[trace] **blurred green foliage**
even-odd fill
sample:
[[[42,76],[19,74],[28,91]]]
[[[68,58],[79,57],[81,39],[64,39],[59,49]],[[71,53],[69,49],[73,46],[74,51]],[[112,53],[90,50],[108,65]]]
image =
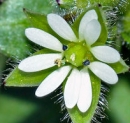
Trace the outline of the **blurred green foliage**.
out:
[[[26,16],[23,11],[23,8],[26,8],[32,11],[33,11],[46,14],[46,13],[50,12],[53,8],[49,2],[50,1],[46,0],[46,2],[43,2],[43,0],[38,0],[36,3],[35,0],[28,1],[26,0],[18,0],[20,1],[14,0],[6,0],[0,7],[0,51],[6,55],[10,57],[14,57],[16,59],[21,59],[25,58],[25,56],[29,55],[31,51],[32,51],[31,46],[24,34],[25,27],[26,28],[30,26],[30,24],[28,20],[27,20]]]
[[[130,84],[129,82],[130,78],[129,74],[124,74],[126,75],[121,75],[119,78],[119,82],[115,86],[111,88],[110,94],[108,98],[109,100],[109,110],[110,118],[111,116],[114,122],[115,123],[129,123],[130,121],[130,108],[129,110],[130,104],[130,97],[129,99],[130,91]]]
[[[36,88],[2,88],[0,92],[0,123],[38,123],[60,123],[60,119],[63,115],[60,112],[60,105],[54,104],[54,101],[58,100],[56,99],[50,99],[55,96],[53,95],[55,94],[42,98],[36,98],[34,95]]]

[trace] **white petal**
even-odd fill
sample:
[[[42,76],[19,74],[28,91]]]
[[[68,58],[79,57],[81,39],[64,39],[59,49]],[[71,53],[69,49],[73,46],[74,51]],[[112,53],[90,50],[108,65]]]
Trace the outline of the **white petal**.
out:
[[[81,69],[81,85],[79,97],[77,104],[78,107],[80,111],[84,113],[85,112],[88,110],[91,104],[92,100],[92,90],[90,78],[88,71],[83,69],[82,71]]]
[[[37,44],[50,49],[58,51],[62,51],[62,45],[59,40],[50,34],[42,30],[35,28],[27,28],[25,31],[25,35],[26,35],[28,39]]]
[[[81,79],[80,72],[76,69],[74,69],[70,75],[65,86],[64,94],[65,104],[67,108],[73,108],[76,104],[78,100],[80,87],[81,83]]]
[[[91,45],[96,42],[100,35],[101,31],[101,26],[99,22],[98,21],[98,20],[93,19],[93,20],[89,22],[86,26],[85,33],[84,31],[84,36],[85,40],[88,45]]]
[[[19,69],[25,72],[34,72],[46,69],[51,67],[55,65],[55,61],[56,59],[60,59],[62,58],[62,54],[58,54],[58,53],[56,54],[44,54],[32,56],[25,59],[21,61],[21,62],[18,67]]]
[[[60,36],[65,39],[71,41],[77,41],[77,39],[73,31],[67,22],[60,16],[56,14],[48,14],[47,18],[48,20],[48,22],[50,26],[53,30],[54,31]]]
[[[109,66],[106,64],[99,62],[92,62],[89,66],[90,70],[98,77],[105,82],[109,84],[114,84],[118,81],[118,77],[114,70]]]
[[[101,61],[108,63],[114,63],[119,61],[120,59],[120,54],[117,52],[118,51],[113,48],[108,46],[97,46],[92,48],[91,47],[91,51],[96,58]]]
[[[49,94],[59,87],[64,80],[68,74],[71,68],[70,66],[66,66],[61,68],[57,70],[56,70],[53,72],[48,76],[47,75],[47,79],[46,77],[41,84],[40,84],[35,93],[36,96],[38,97],[47,96],[45,95]]]
[[[90,21],[94,19],[98,19],[98,17],[96,12],[93,8],[93,10],[91,10],[87,12],[86,13],[83,17],[80,23],[79,28],[79,39],[82,40],[84,39],[84,32],[86,28],[86,26]]]

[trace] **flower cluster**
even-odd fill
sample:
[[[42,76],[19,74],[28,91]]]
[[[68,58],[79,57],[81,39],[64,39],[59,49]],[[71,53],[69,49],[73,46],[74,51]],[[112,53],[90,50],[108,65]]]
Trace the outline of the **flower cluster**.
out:
[[[52,92],[61,85],[68,75],[64,90],[64,98],[66,107],[70,109],[77,105],[80,111],[84,113],[88,110],[91,104],[92,100],[92,95],[91,78],[89,73],[90,69],[98,78],[109,84],[115,84],[118,80],[117,74],[107,63],[117,63],[120,59],[120,55],[116,50],[111,47],[107,46],[95,46],[93,45],[98,39],[101,33],[102,29],[100,22],[98,20],[98,16],[95,10],[93,9],[85,13],[81,20],[78,28],[77,29],[78,34],[77,36],[68,23],[60,16],[56,14],[47,14],[47,20],[49,25],[54,32],[69,43],[67,44],[62,44],[59,39],[48,33],[42,30],[35,28],[27,28],[25,32],[28,39],[37,44],[44,47],[58,52],[51,53],[35,55],[22,60],[18,67],[21,70],[25,72],[35,72],[47,69],[54,66],[58,66],[56,70],[55,70],[43,80],[39,86],[36,91],[36,96],[41,97],[46,95]]]

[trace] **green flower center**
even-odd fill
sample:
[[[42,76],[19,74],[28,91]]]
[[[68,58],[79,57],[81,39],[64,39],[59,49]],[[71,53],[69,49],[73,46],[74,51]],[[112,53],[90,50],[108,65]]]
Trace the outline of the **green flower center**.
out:
[[[77,42],[79,43],[72,43],[68,44],[66,50],[65,49],[64,54],[66,62],[68,62],[77,67],[79,67],[85,65],[89,65],[92,60],[93,62],[93,57],[89,49],[86,44],[87,43],[81,42]]]

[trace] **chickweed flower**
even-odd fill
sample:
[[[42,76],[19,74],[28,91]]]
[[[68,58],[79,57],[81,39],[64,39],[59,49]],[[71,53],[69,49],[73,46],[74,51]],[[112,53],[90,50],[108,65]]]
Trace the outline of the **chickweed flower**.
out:
[[[21,61],[18,67],[21,70],[25,72],[35,72],[47,69],[54,66],[57,66],[57,69],[55,70],[43,80],[35,92],[36,96],[41,97],[45,96],[49,94],[59,87],[66,78],[67,78],[64,90],[64,98],[66,107],[70,109],[77,105],[78,109],[83,113],[87,111],[91,105],[92,99],[92,95],[91,78],[89,72],[91,71],[99,78],[105,82],[109,84],[115,84],[118,80],[117,74],[109,65],[109,63],[117,63],[120,59],[120,55],[114,48],[104,45],[94,46],[94,44],[98,39],[101,33],[102,28],[100,23],[98,20],[98,16],[95,10],[93,9],[86,12],[82,18],[79,25],[77,29],[78,34],[76,34],[67,22],[60,16],[56,14],[48,14],[47,19],[48,23],[51,28],[56,34],[55,36],[48,33],[43,30],[35,28],[28,28],[24,31],[28,39],[37,44],[46,48],[51,49],[53,53],[42,54],[31,56]],[[60,36],[60,39],[66,40],[66,44],[62,44],[56,35]],[[54,53],[53,51],[58,51]]]

